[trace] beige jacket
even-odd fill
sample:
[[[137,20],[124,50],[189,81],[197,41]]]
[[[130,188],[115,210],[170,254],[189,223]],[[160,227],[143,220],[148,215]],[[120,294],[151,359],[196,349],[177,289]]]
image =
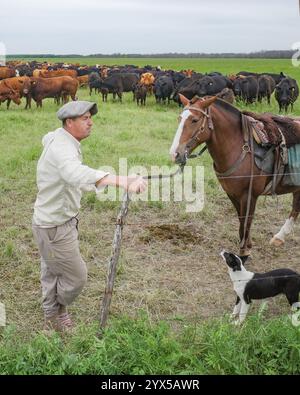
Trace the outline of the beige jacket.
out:
[[[42,141],[44,149],[37,165],[37,177],[38,195],[34,207],[33,224],[43,227],[51,227],[63,224],[79,213],[82,191],[97,191],[95,183],[109,173],[93,169],[82,164],[82,156],[79,142],[72,135],[62,128],[58,129],[45,135]]]

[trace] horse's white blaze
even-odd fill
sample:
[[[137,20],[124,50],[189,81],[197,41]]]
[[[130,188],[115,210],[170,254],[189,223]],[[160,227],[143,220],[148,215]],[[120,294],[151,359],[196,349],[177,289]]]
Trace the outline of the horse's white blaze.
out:
[[[294,225],[294,219],[295,218],[291,217],[290,218],[286,220],[284,224],[280,230],[274,237],[275,238],[280,240],[285,241],[285,236],[292,232]]]
[[[175,156],[176,150],[177,150],[182,133],[185,121],[192,113],[188,110],[184,110],[181,115],[181,120],[180,122],[177,130],[171,147],[169,152],[173,159]]]

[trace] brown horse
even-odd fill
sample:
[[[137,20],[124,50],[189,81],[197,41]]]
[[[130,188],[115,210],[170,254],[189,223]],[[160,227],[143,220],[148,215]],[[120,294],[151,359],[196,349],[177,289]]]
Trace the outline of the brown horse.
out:
[[[181,101],[184,106],[179,125],[170,150],[172,160],[179,164],[184,165],[191,152],[198,146],[205,142],[214,163],[214,168],[221,184],[234,206],[239,217],[240,255],[249,255],[252,245],[250,235],[250,228],[255,209],[257,198],[264,193],[265,188],[273,177],[263,172],[255,165],[251,152],[253,148],[253,141],[252,134],[246,142],[245,132],[242,126],[242,113],[231,105],[215,97],[200,98],[190,101],[180,94]],[[300,187],[282,185],[281,179],[275,189],[275,194],[293,193],[293,205],[291,213],[280,231],[271,239],[270,243],[277,246],[282,245],[285,240],[285,236],[290,233],[300,210]]]

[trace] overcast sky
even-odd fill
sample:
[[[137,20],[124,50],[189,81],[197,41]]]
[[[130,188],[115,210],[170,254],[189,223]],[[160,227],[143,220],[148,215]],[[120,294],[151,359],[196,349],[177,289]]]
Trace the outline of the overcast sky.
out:
[[[8,0],[1,3],[0,11],[0,40],[5,44],[8,54],[28,53],[32,54],[43,53],[68,54],[73,53],[86,55],[96,53],[110,54],[115,53],[132,53],[197,52],[248,52],[271,49],[291,49],[292,44],[300,41],[300,21],[298,0],[207,0],[52,0],[48,1],[38,0]]]

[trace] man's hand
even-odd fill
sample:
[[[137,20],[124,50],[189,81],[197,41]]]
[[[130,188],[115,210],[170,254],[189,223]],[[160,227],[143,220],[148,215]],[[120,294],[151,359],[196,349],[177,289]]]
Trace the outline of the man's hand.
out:
[[[144,192],[146,189],[148,184],[146,180],[141,176],[134,174],[130,176],[118,176],[107,174],[109,175],[107,175],[96,182],[96,186],[97,188],[102,187],[109,185],[122,187],[123,188],[129,192],[138,193]]]
[[[132,176],[128,176],[128,184],[127,188],[128,192],[131,192],[139,194],[140,193],[144,192],[146,189],[148,184],[146,180],[141,176],[137,175],[130,175]]]

